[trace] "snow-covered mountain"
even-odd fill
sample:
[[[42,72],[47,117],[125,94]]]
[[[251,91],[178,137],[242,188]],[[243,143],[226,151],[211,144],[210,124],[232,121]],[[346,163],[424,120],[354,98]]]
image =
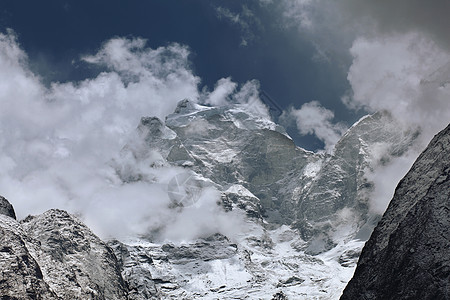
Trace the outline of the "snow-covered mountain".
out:
[[[111,162],[123,184],[163,184],[171,201],[168,208],[174,215],[204,207],[201,214],[211,214],[209,223],[196,224],[195,213],[184,219],[187,227],[196,225],[201,227],[194,238],[172,239],[166,234],[164,226],[149,229],[144,236],[110,241],[105,245],[75,218],[61,211],[53,210],[36,217],[24,219],[20,224],[11,217],[2,217],[1,221],[21,230],[15,234],[23,240],[22,245],[42,274],[36,284],[49,295],[67,298],[81,298],[88,294],[94,299],[158,299],[338,299],[352,274],[361,249],[380,216],[370,210],[370,199],[374,186],[370,176],[371,171],[408,152],[420,132],[414,130],[402,131],[388,113],[378,113],[364,117],[351,127],[336,145],[333,153],[314,153],[298,147],[281,127],[245,105],[214,107],[202,106],[184,99],[172,114],[163,121],[153,117],[143,117],[137,129],[137,137],[124,147],[119,158]],[[2,213],[7,210],[7,204],[0,206]],[[175,172],[161,172],[169,167]]]
[[[188,100],[182,100],[176,109],[164,122],[155,118],[142,118],[138,130],[143,144],[125,146],[122,155],[140,161],[148,161],[150,156],[154,168],[167,164],[182,167],[186,174],[177,175],[175,188],[169,182],[168,193],[173,192],[173,205],[178,209],[190,208],[198,198],[198,191],[210,185],[221,192],[220,206],[226,211],[244,211],[246,216],[244,230],[237,236],[215,235],[181,243],[157,243],[153,240],[131,242],[126,245],[114,241],[114,249],[126,249],[124,271],[130,279],[135,278],[127,265],[140,269],[139,274],[149,270],[158,292],[164,298],[243,298],[270,299],[277,291],[293,299],[312,297],[327,299],[337,299],[351,275],[364,240],[368,237],[379,217],[369,211],[369,200],[373,186],[366,174],[379,165],[388,164],[390,160],[407,152],[418,135],[418,131],[402,131],[387,113],[366,116],[352,126],[337,144],[333,154],[310,152],[296,146],[283,128],[243,106],[215,107],[200,106]],[[139,164],[128,159],[117,167],[124,182],[149,178]],[[148,265],[138,263],[142,257],[151,257],[153,263]],[[115,253],[122,257],[122,252]]]
[[[155,118],[143,118],[138,128],[144,143],[139,147],[125,147],[123,156],[132,151],[132,156],[137,160],[144,161],[156,151],[160,156],[159,164],[168,164],[182,167],[194,176],[210,183],[224,194],[223,205],[231,210],[230,199],[254,199],[247,202],[248,214],[259,218],[270,224],[292,226],[300,231],[302,239],[310,240],[326,233],[324,248],[311,249],[311,252],[322,252],[332,246],[334,242],[326,228],[347,224],[347,216],[351,215],[358,219],[348,220],[355,228],[346,230],[353,236],[368,220],[368,198],[373,187],[366,174],[379,165],[388,164],[391,159],[402,155],[407,152],[418,135],[418,131],[402,131],[396,122],[386,113],[379,113],[363,117],[346,132],[336,146],[333,154],[315,153],[297,147],[282,127],[252,112],[246,107],[233,106],[217,108],[201,106],[184,99],[179,104],[175,112],[166,118],[165,123]],[[145,173],[129,165],[121,165],[119,170],[124,181],[146,179]],[[230,196],[230,191],[241,196],[237,197]]]

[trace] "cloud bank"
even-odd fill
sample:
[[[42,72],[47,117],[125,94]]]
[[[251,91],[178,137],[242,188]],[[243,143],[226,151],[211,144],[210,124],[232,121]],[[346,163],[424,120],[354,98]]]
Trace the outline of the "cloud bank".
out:
[[[341,99],[349,109],[370,113],[378,111],[388,111],[399,123],[399,131],[409,128],[420,129],[421,135],[408,153],[399,158],[392,158],[391,164],[378,166],[368,175],[375,184],[371,205],[374,212],[382,213],[386,207],[398,182],[405,174],[416,158],[436,133],[447,125],[450,120],[450,36],[448,32],[448,16],[450,12],[450,2],[445,0],[432,1],[433,3],[417,0],[382,1],[354,0],[333,1],[329,0],[283,0],[277,4],[282,8],[283,25],[288,26],[297,26],[299,36],[306,36],[316,46],[317,52],[316,56],[324,58],[319,61],[340,64],[347,69],[347,76],[351,89]],[[329,142],[336,139],[337,133],[333,136],[330,114],[324,114],[322,120],[316,124],[312,123],[313,128],[307,131],[308,126],[297,123],[301,133],[322,132],[322,141],[327,135]],[[301,119],[302,114],[294,110],[292,114]]]
[[[167,193],[167,186],[171,179],[183,170],[158,162],[160,157],[156,153],[142,162],[118,155],[125,144],[134,145],[131,141],[137,138],[136,129],[142,116],[155,116],[162,118],[173,112],[178,101],[187,97],[195,101],[201,98],[198,88],[200,80],[189,67],[189,49],[179,44],[173,44],[155,49],[146,48],[144,39],[115,38],[106,42],[96,54],[83,57],[83,61],[105,70],[96,77],[77,82],[52,83],[48,89],[41,82],[40,78],[29,71],[27,56],[21,49],[13,32],[0,35],[0,163],[0,193],[12,201],[19,218],[23,218],[28,214],[37,214],[51,208],[65,209],[80,216],[98,234],[104,237],[114,236],[119,238],[153,232],[156,239],[189,239],[216,232],[231,235],[238,230],[240,216],[226,213],[216,205],[219,196],[217,191],[209,189],[205,190],[196,205],[174,213],[170,208],[171,201]],[[114,168],[121,164],[130,164],[146,175],[143,181],[123,182]],[[222,103],[229,92],[219,93],[236,84],[224,79],[217,84],[212,102]],[[185,226],[191,217],[198,221],[197,226]],[[227,224],[226,220],[234,220],[234,225]],[[236,95],[244,91],[245,84]],[[150,168],[156,163],[159,168]]]
[[[348,73],[348,79],[352,88],[352,96],[342,98],[344,103],[354,110],[362,108],[366,111],[371,112],[387,110],[399,124],[399,131],[408,128],[417,128],[421,131],[421,135],[408,153],[401,157],[395,158],[387,165],[379,165],[368,175],[369,179],[375,183],[375,188],[371,198],[371,210],[375,213],[382,214],[387,207],[397,184],[409,169],[419,154],[423,150],[434,135],[448,124],[450,120],[450,54],[426,36],[415,32],[406,34],[382,35],[375,38],[357,38],[350,50],[353,57],[353,62]]]
[[[450,88],[448,83],[450,72],[450,55],[437,46],[433,41],[417,33],[410,33],[405,35],[385,36],[374,39],[358,38],[350,50],[354,59],[348,74],[348,79],[352,87],[353,97],[343,99],[350,108],[363,108],[371,112],[382,110],[386,110],[392,113],[395,118],[408,126],[414,126],[422,128],[427,139],[448,124],[450,116]]]

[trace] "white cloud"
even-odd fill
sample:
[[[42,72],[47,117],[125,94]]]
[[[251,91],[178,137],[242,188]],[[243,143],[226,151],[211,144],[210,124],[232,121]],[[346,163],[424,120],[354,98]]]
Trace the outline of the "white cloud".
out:
[[[280,2],[283,7],[283,13],[284,17],[287,22],[293,23],[303,29],[311,29],[311,27],[316,25],[313,14],[314,8],[317,4],[318,0],[284,0]]]
[[[267,119],[271,119],[270,118],[269,112],[267,107],[261,100],[259,96],[260,84],[258,80],[252,80],[245,83],[237,93],[233,95],[233,99],[238,103],[243,104],[246,109],[254,114]]]
[[[218,80],[213,91],[211,92],[204,90],[202,94],[203,102],[215,106],[224,106],[232,104],[239,104],[244,107],[247,111],[256,115],[270,120],[271,118],[267,107],[261,100],[259,96],[260,92],[260,83],[256,80],[251,80],[246,82],[240,86],[236,83],[232,81],[230,77]]]
[[[312,134],[325,143],[325,150],[332,150],[333,147],[337,142],[345,131],[346,127],[340,123],[334,124],[332,122],[334,116],[333,112],[321,106],[319,102],[315,101],[303,104],[300,109],[291,108],[288,112],[284,112],[283,119],[292,119],[296,122],[297,128],[302,135]]]
[[[112,71],[108,75],[115,76],[123,82],[123,88],[112,92],[120,95],[116,101],[116,105],[124,107],[133,106],[141,114],[147,110],[153,115],[163,118],[174,110],[178,101],[183,98],[198,99],[198,86],[200,79],[193,75],[189,67],[189,50],[184,46],[177,44],[172,44],[166,47],[160,47],[156,49],[145,48],[145,40],[137,38],[131,39],[116,38],[107,41],[96,55],[86,56],[82,58],[87,62],[107,67]],[[107,79],[103,83],[99,83],[101,89],[109,83]],[[84,92],[91,91],[89,86]]]
[[[208,104],[210,104],[214,106],[222,106],[227,104],[230,100],[230,95],[235,92],[235,91],[237,87],[237,83],[233,82],[230,77],[226,78],[223,78],[217,81],[216,85],[214,89],[207,97],[205,101]]]
[[[48,89],[29,71],[26,54],[21,50],[13,33],[0,34],[0,139],[0,193],[12,202],[20,219],[29,214],[37,214],[51,208],[61,208],[80,215],[88,225],[103,237],[111,236],[120,237],[143,234],[152,231],[174,233],[181,221],[169,222],[185,216],[169,209],[170,199],[167,194],[167,186],[172,177],[183,170],[160,163],[161,156],[149,154],[142,162],[131,156],[119,156],[122,147],[137,135],[135,131],[141,116],[157,116],[161,118],[174,111],[178,101],[187,97],[195,101],[199,98],[198,85],[200,80],[189,69],[188,48],[177,44],[153,49],[145,47],[145,40],[116,38],[106,42],[96,55],[83,57],[86,62],[107,68],[96,77],[78,82],[52,83]],[[211,228],[223,233],[230,233],[230,227],[220,223],[207,227],[212,217],[201,213],[196,215],[203,228],[195,228],[187,235],[194,238],[209,233]],[[112,165],[134,168],[145,175],[142,182],[123,183]],[[212,192],[206,195],[210,204],[219,200],[217,194]],[[214,213],[218,219],[226,219],[225,212],[218,209]],[[139,147],[139,143],[134,142],[129,147]],[[158,168],[150,168],[152,163],[157,163]]]
[[[201,236],[208,236],[218,232],[230,237],[235,237],[237,232],[243,232],[245,229],[244,216],[242,211],[234,210],[229,213],[225,213],[222,207],[218,206],[216,202],[220,195],[214,188],[209,187],[202,190],[202,192],[197,202],[193,205],[187,207],[178,214],[170,216],[171,222],[171,226],[165,227],[163,236],[172,241],[187,241],[192,240]]]
[[[374,184],[374,190],[370,193],[369,212],[378,215],[382,215],[388,206],[388,205],[394,194],[396,186],[409,170],[419,154],[417,150],[413,148],[401,157],[390,157],[390,163],[382,165],[374,165],[372,171],[367,170],[366,178]],[[383,151],[382,154],[386,154],[386,151]]]
[[[353,96],[345,99],[346,104],[353,108],[362,107],[369,111],[387,110],[399,121],[408,126],[421,127],[428,142],[435,133],[446,126],[450,119],[450,86],[444,83],[448,82],[450,55],[437,46],[434,42],[417,33],[411,33],[406,35],[383,36],[371,39],[361,38],[356,40],[350,50],[354,58],[348,74],[348,79],[352,88]]]

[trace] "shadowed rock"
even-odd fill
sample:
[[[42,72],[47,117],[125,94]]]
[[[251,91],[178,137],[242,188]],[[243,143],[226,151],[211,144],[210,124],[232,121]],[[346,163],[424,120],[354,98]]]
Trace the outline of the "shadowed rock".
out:
[[[13,207],[5,197],[0,196],[0,214],[2,214],[10,217],[14,219],[16,219],[15,211],[14,211]]]
[[[450,299],[450,211],[450,125],[434,137],[425,151],[421,154],[405,177],[400,181],[390,205],[365,246],[360,257],[353,279],[349,283],[340,299]]]

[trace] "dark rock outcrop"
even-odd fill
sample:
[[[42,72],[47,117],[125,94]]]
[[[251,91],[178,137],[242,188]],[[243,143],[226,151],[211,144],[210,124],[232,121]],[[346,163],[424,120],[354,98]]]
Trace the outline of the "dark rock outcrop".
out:
[[[450,125],[434,137],[425,151],[421,154],[405,177],[400,181],[390,205],[365,246],[360,257],[354,276],[345,289],[341,299],[450,299],[450,166]]]
[[[0,196],[0,214],[8,216],[14,219],[16,219],[15,211],[14,211],[13,207],[5,197]]]

